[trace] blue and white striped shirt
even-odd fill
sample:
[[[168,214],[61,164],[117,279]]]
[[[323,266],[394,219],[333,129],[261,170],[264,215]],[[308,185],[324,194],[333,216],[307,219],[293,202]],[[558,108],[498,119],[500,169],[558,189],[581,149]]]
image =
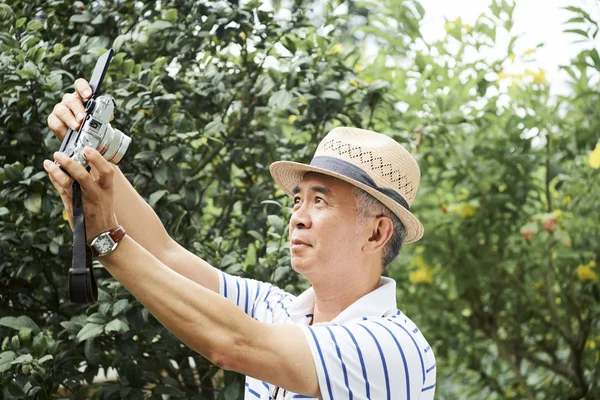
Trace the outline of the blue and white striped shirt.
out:
[[[390,278],[382,277],[378,288],[359,299],[342,312],[330,322],[311,325],[314,306],[314,290],[310,288],[297,297],[290,294],[271,284],[234,276],[220,272],[220,294],[232,301],[249,316],[266,323],[291,323],[301,325],[310,347],[317,372],[322,398],[326,400],[360,400],[364,399],[379,400],[428,400],[434,397],[436,377],[435,358],[431,348],[415,324],[396,307],[396,282]],[[274,385],[247,376],[245,388],[245,399],[275,400],[284,398],[284,390],[279,390],[277,398],[273,397]],[[312,397],[286,392],[285,399],[312,399]]]

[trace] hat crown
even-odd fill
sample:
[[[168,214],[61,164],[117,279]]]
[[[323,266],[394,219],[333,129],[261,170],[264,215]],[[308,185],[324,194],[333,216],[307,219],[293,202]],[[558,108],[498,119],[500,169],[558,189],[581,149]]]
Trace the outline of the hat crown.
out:
[[[420,171],[417,163],[413,156],[400,144],[388,136],[364,129],[339,127],[332,130],[321,141],[313,157],[332,157],[343,160],[352,164],[364,171],[379,187],[392,189],[398,193],[411,205],[416,195],[420,178]]]

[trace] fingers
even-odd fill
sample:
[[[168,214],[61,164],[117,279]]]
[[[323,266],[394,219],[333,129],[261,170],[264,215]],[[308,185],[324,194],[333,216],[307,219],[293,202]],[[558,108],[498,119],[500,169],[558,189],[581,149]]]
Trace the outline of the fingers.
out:
[[[79,95],[81,99],[87,99],[92,96],[92,92],[91,88],[86,80],[82,78],[78,78],[75,82],[74,86],[77,94]]]
[[[74,130],[78,129],[80,124],[73,113],[71,109],[65,104],[63,99],[63,102],[56,104],[51,115],[54,115],[60,121],[67,126]]]
[[[58,139],[62,142],[68,130],[68,126],[53,112],[48,116],[47,123],[50,129]]]
[[[80,184],[82,189],[93,196],[98,196],[99,192],[99,188],[93,178],[83,166],[62,152],[54,152],[54,159]]]
[[[69,127],[74,130],[78,129],[85,116],[85,108],[82,100],[91,97],[92,92],[88,82],[81,78],[75,81],[75,93],[64,94],[62,101],[56,105],[47,120],[48,126],[58,139],[62,141]]]
[[[104,189],[111,189],[113,184],[114,169],[110,163],[96,150],[90,147],[86,146],[84,150],[85,155],[91,166],[95,168],[98,174],[97,183]]]
[[[53,184],[57,190],[60,196],[66,196],[71,197],[71,186],[74,179],[70,177],[65,173],[59,167],[49,160],[45,160],[43,164],[44,168],[48,173],[50,179]]]

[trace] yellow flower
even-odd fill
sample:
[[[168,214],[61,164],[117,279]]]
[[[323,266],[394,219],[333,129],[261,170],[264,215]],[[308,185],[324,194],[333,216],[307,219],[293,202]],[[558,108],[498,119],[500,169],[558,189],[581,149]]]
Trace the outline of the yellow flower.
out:
[[[291,124],[293,124],[297,118],[297,116],[293,114],[290,114],[288,118],[288,122]]]
[[[596,348],[596,344],[594,340],[587,340],[585,344],[585,349],[592,349],[592,350]]]
[[[561,304],[561,299],[560,297],[556,297],[555,302],[558,306],[559,305]]]
[[[577,268],[577,274],[580,281],[597,281],[597,274],[591,269],[589,265],[579,265]]]
[[[246,40],[246,36],[245,32],[242,31],[240,34],[240,36],[244,42]]]
[[[595,148],[590,154],[589,159],[589,163],[592,168],[596,169],[600,168],[600,143],[598,143]]]
[[[62,215],[63,219],[66,221],[68,221],[68,216],[66,210],[63,210]]]
[[[536,73],[536,71],[532,71],[528,69],[525,70],[525,75],[533,78],[534,83],[543,84],[544,84],[548,82],[543,69],[540,68]]]
[[[597,267],[596,266],[596,262],[593,260],[592,260],[588,263],[588,267],[593,268]]]
[[[514,62],[515,58],[515,54],[513,53],[509,53],[509,58],[512,59],[510,60]]]
[[[370,77],[367,77],[363,80],[367,83],[370,83],[374,82],[374,79]]]
[[[534,49],[529,49],[525,51],[524,54],[525,55],[530,55],[535,53],[537,51]]]
[[[359,87],[360,85],[355,79],[351,79],[350,82],[350,84],[356,87]]]
[[[568,206],[570,203],[572,199],[572,196],[570,195],[566,195],[564,199],[564,204]]]
[[[419,268],[428,268],[428,267],[424,260],[422,256],[417,256],[411,260],[411,263],[415,266]]]
[[[431,268],[425,266],[420,268],[417,270],[409,273],[409,281],[414,284],[427,283],[431,283],[433,279],[433,272]]]
[[[457,200],[464,200],[468,197],[469,193],[469,191],[465,188],[461,188],[460,193],[457,198],[459,199]]]
[[[360,72],[364,70],[364,67],[362,65],[358,64],[357,63],[354,67],[354,71],[356,72]]]
[[[333,45],[331,49],[331,53],[334,54],[338,54],[343,52],[343,46],[341,44],[337,43],[338,44]]]
[[[467,218],[472,216],[476,214],[476,210],[478,210],[472,205],[468,204],[464,206],[462,210],[462,214],[463,218]]]

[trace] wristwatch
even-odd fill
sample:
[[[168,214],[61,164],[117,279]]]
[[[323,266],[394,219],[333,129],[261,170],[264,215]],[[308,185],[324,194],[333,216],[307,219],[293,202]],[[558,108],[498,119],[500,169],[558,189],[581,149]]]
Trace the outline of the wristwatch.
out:
[[[113,230],[101,233],[94,238],[90,244],[93,254],[98,257],[104,256],[111,253],[117,248],[119,241],[125,237],[126,232],[124,228],[120,225]]]

